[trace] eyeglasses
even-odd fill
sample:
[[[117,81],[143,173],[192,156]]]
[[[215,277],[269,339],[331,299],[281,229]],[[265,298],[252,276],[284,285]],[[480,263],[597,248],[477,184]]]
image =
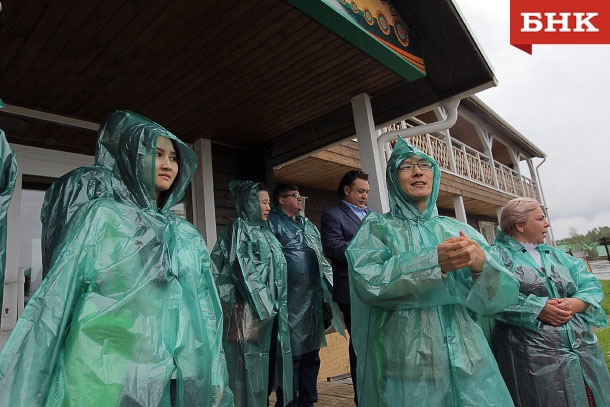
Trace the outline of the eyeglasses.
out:
[[[410,172],[414,170],[415,166],[418,166],[421,171],[428,171],[432,169],[433,165],[432,163],[425,161],[424,162],[416,163],[406,163],[398,167],[399,171],[408,172]]]
[[[295,192],[295,193],[283,195],[280,197],[287,197],[292,196],[296,198],[297,199],[299,199],[301,196],[299,192]]]

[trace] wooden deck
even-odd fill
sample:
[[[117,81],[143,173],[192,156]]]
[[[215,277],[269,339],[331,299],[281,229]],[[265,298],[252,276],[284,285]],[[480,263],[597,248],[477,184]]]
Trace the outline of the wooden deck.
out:
[[[353,394],[353,387],[351,383],[351,379],[348,378],[343,380],[328,382],[329,381],[318,382],[318,395],[319,399],[317,403],[315,403],[316,407],[354,407]],[[275,406],[275,395],[271,395],[269,406]]]

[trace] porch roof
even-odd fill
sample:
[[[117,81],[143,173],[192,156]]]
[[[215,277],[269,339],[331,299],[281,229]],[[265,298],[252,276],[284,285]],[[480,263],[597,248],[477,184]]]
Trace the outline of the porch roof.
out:
[[[108,2],[69,0],[24,0],[19,2],[5,1],[0,16],[0,96],[6,104],[98,123],[110,112],[118,108],[133,110],[162,124],[185,141],[191,142],[201,137],[246,149],[268,148],[273,166],[353,136],[354,132],[350,98],[364,92],[371,95],[375,121],[381,123],[455,95],[467,94],[495,85],[493,72],[451,0],[394,0],[394,5],[418,39],[423,51],[427,76],[410,83],[283,0],[249,2],[236,0],[210,1],[119,0]],[[53,124],[44,120],[21,116],[0,109],[0,128],[4,129],[10,142],[85,154],[94,154],[95,131]]]

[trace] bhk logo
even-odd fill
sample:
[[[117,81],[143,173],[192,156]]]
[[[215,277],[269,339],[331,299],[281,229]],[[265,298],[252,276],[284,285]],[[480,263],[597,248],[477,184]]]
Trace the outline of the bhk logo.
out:
[[[610,44],[610,0],[510,0],[510,44],[532,55],[532,44]]]

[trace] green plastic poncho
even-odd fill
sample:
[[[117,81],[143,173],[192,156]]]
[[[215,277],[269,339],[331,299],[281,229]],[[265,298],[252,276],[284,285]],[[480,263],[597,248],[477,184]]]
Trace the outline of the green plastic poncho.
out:
[[[500,256],[508,269],[513,272],[520,284],[519,302],[494,317],[496,321],[493,332],[494,353],[503,376],[517,406],[588,406],[585,381],[592,391],[597,406],[610,406],[610,378],[598,340],[590,327],[605,327],[609,324],[601,303],[604,297],[601,285],[595,276],[587,271],[585,263],[555,248],[542,244],[536,246],[541,258],[542,269],[518,241],[498,230],[492,249]],[[536,319],[549,298],[579,298],[590,306],[583,312],[575,314],[569,322],[560,326],[553,326]]]
[[[7,141],[3,130],[0,129],[0,162],[2,171],[0,175],[0,306],[2,303],[6,262],[7,216],[7,212],[14,189],[18,170],[16,158],[14,153]],[[1,99],[0,101],[0,107],[2,107]]]
[[[202,237],[192,225],[171,213],[168,209],[182,197],[196,166],[195,154],[171,133],[154,122],[129,126],[121,135],[115,168],[115,176],[122,181],[115,193],[118,200],[100,198],[83,205],[72,218],[58,246],[48,275],[27,305],[0,356],[0,406],[171,406],[232,406],[221,339],[222,317],[219,299],[211,276],[209,254]],[[157,209],[155,194],[155,158],[157,138],[162,135],[173,140],[179,157],[179,171],[161,209]],[[175,402],[171,402],[171,385],[175,384]]]
[[[115,179],[114,167],[116,163],[117,149],[119,145],[119,139],[124,129],[133,125],[151,123],[150,120],[133,112],[122,110],[117,110],[106,117],[100,126],[96,148],[95,164],[74,169],[56,180],[46,192],[41,211],[42,234],[41,241],[43,271],[45,275],[50,268],[52,257],[67,224],[76,211],[84,204],[96,198],[114,198],[114,184],[121,184],[120,179]]]
[[[336,305],[332,300],[332,269],[327,260],[323,257],[320,233],[313,223],[308,219],[299,215],[296,222],[279,207],[272,207],[267,224],[280,243],[287,263],[288,301],[291,349],[294,357],[317,350],[326,345],[323,312],[323,302],[327,303],[332,309],[332,325],[341,335],[345,336],[340,313]]]
[[[488,254],[489,247],[481,235],[468,225],[451,218],[439,216],[435,205],[440,186],[440,170],[433,159],[399,138],[387,166],[387,181],[391,211],[385,214],[371,213],[365,218],[346,251],[348,261],[352,303],[352,341],[358,360],[357,376],[359,405],[368,406],[511,406],[512,402],[485,337],[473,313],[488,314],[494,313],[517,301],[518,285],[514,277],[494,258]],[[459,231],[476,240],[486,253],[483,271],[474,282],[469,268],[452,271],[443,280],[438,262],[437,246],[447,238],[459,236]],[[398,165],[413,154],[433,163],[433,187],[426,209],[420,213],[415,203],[402,191],[397,178]]]
[[[268,395],[269,357],[272,340],[277,342],[277,354],[275,370],[279,375],[279,384],[283,391],[286,402],[292,400],[292,360],[290,348],[290,334],[288,326],[288,315],[286,277],[286,264],[280,244],[263,222],[258,192],[260,183],[249,181],[231,181],[229,185],[235,201],[238,218],[221,230],[216,244],[211,254],[217,286],[220,294],[224,317],[223,343],[227,360],[230,385],[236,406],[247,406],[268,407]],[[278,336],[272,339],[272,329],[277,316]]]

